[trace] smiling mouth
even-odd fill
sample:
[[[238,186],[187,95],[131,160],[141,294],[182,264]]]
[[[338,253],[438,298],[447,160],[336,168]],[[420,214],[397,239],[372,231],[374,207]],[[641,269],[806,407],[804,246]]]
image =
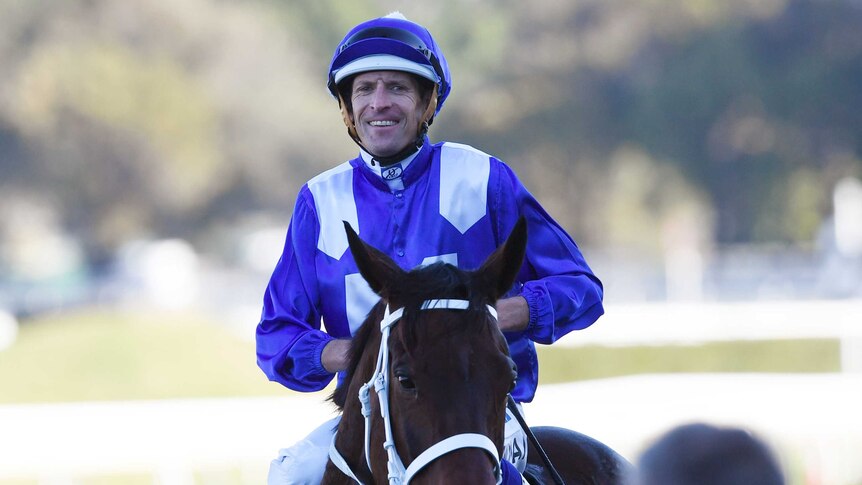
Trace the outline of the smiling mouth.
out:
[[[386,120],[384,121],[370,121],[368,124],[372,126],[379,127],[384,127],[393,126],[399,123],[395,122],[397,121]]]

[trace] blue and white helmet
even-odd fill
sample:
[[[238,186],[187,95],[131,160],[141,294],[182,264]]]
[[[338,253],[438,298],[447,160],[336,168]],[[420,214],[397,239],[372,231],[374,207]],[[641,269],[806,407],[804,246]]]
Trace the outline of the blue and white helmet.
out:
[[[328,87],[333,96],[338,97],[337,85],[347,77],[367,71],[388,70],[402,71],[417,75],[432,81],[437,87],[437,105],[434,112],[438,114],[451,89],[451,78],[447,63],[442,53],[428,30],[422,26],[406,19],[399,13],[394,13],[387,16],[364,22],[351,29],[337,47],[331,61],[329,69]]]
[[[339,100],[345,124],[351,137],[361,145],[349,112],[349,106],[339,90],[339,83],[357,74],[370,71],[387,70],[407,72],[431,81],[436,87],[431,97],[428,108],[420,121],[420,139],[435,116],[441,109],[451,89],[451,78],[448,65],[442,53],[428,30],[424,27],[408,20],[399,13],[395,12],[384,17],[373,19],[362,23],[351,29],[337,47],[330,63],[327,87],[332,95]]]

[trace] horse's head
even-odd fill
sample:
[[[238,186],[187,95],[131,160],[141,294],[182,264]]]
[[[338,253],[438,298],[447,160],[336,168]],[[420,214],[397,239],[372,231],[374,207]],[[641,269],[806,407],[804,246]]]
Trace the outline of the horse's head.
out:
[[[424,483],[494,483],[496,458],[502,452],[504,420],[507,393],[512,389],[517,374],[505,340],[497,325],[493,304],[511,287],[522,264],[526,241],[526,225],[521,219],[504,245],[497,249],[476,271],[463,271],[451,265],[439,263],[405,272],[386,255],[365,243],[346,225],[351,251],[361,274],[381,299],[355,338],[348,381],[356,381],[348,389],[337,390],[333,400],[345,404],[340,435],[346,430],[361,440],[361,428],[355,394],[363,382],[371,378],[378,355],[379,344],[387,332],[379,323],[394,319],[389,313],[403,312],[388,328],[387,355],[383,370],[388,380],[388,392],[378,395],[371,389],[371,437],[369,451],[371,467],[377,482],[387,477],[386,434],[380,408],[382,401],[387,401],[392,437],[398,455],[411,476],[411,464],[431,460],[415,478]],[[462,447],[438,444],[455,435],[478,437]],[[442,456],[424,452],[435,445],[444,449]]]

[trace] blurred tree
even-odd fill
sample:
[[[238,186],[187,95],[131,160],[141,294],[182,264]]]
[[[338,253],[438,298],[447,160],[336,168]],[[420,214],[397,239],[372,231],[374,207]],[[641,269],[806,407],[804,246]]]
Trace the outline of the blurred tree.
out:
[[[309,176],[327,167],[349,140],[334,144],[325,134],[328,128],[341,126],[337,112],[324,112],[318,108],[329,100],[323,84],[310,80],[301,39],[292,39],[260,5],[230,6],[205,1],[125,3],[106,1],[77,1],[69,2],[39,2],[6,10],[1,22],[11,25],[0,34],[0,59],[5,66],[0,119],[6,127],[3,147],[26,147],[0,157],[6,174],[0,189],[31,190],[61,213],[66,226],[86,241],[91,252],[109,251],[127,238],[145,234],[193,236],[213,218],[260,207],[288,211],[298,186]]]
[[[716,234],[721,242],[771,241],[812,241],[819,225],[817,219],[830,209],[825,205],[835,181],[848,173],[860,173],[862,93],[856,88],[862,81],[862,40],[849,34],[862,28],[862,7],[851,2],[820,2],[789,0],[772,17],[737,17],[712,25],[680,41],[655,40],[649,76],[627,84],[625,94],[631,104],[624,137],[639,141],[652,153],[677,163],[688,177],[708,191],[718,214]]]
[[[845,175],[862,175],[862,38],[862,8],[857,2],[802,0],[707,0],[692,2],[610,0],[469,2],[449,0],[419,5],[392,0],[360,0],[353,2],[166,0],[119,2],[108,0],[0,2],[0,198],[13,192],[53,208],[65,226],[86,241],[90,252],[109,251],[122,240],[141,234],[194,237],[212,224],[256,210],[288,214],[297,190],[306,179],[354,155],[356,148],[344,133],[336,103],[325,91],[326,70],[333,46],[355,22],[397,9],[428,26],[443,47],[453,71],[454,90],[430,137],[470,143],[509,162],[560,222],[583,244],[625,245],[661,252],[664,226],[709,221],[699,234],[722,243],[770,241],[810,242],[830,208],[830,188]]]

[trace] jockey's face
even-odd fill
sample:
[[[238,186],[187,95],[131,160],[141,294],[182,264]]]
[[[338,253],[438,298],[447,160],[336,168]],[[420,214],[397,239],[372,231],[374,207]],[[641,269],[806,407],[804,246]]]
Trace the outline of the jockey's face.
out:
[[[413,75],[398,71],[372,71],[358,74],[354,80],[351,93],[352,115],[358,136],[367,150],[373,155],[384,157],[394,155],[403,149],[417,137],[419,128],[419,121],[426,107],[423,101],[422,91],[418,82]]]

